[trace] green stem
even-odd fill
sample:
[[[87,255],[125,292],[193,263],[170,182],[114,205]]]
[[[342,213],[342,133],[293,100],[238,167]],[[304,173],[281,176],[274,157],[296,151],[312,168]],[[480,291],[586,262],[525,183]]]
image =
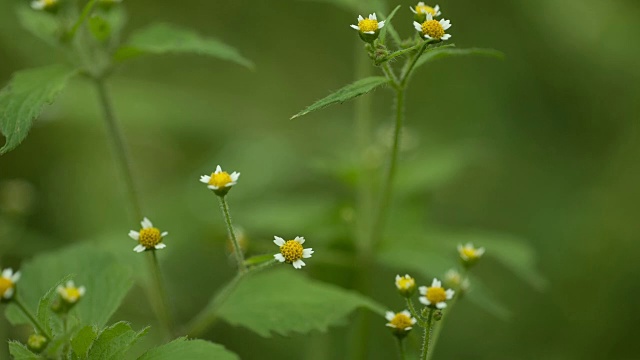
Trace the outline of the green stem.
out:
[[[126,185],[130,204],[133,210],[134,216],[136,222],[143,218],[139,197],[136,188],[132,173],[132,163],[125,144],[123,135],[119,127],[114,113],[113,108],[104,80],[96,77],[95,82],[98,92],[101,105],[103,109],[104,117],[108,127],[110,138],[113,143],[113,147],[121,173],[124,178]]]
[[[407,83],[414,68],[418,60],[424,52],[431,41],[427,39],[423,44],[416,56],[412,58],[411,62],[410,62],[408,67],[405,69],[404,73],[401,78],[400,85],[401,88],[406,88]]]
[[[398,349],[399,359],[401,360],[405,360],[406,358],[406,353],[403,339],[396,337]]]
[[[434,332],[432,338],[432,343],[430,351],[428,355],[427,360],[431,359],[434,352],[435,347],[440,336],[444,323],[445,319],[448,318],[448,314],[450,313],[462,294],[460,291],[460,288],[458,288],[455,295],[448,305],[445,312],[444,310],[442,319],[438,323],[436,327],[435,325]],[[463,268],[460,273],[461,283],[465,279],[467,275],[467,271]]]
[[[84,7],[80,16],[78,19],[74,24],[68,33],[67,32],[66,39],[67,41],[71,41],[74,37],[79,28],[87,18],[90,14],[97,0],[90,0]]]
[[[385,63],[381,66],[383,71],[383,72],[387,78],[391,81],[392,87],[394,87],[394,89],[399,90],[399,87],[398,80],[393,70],[388,64],[389,63]]]
[[[49,341],[51,341],[51,337],[48,333],[35,317],[26,307],[20,298],[16,295],[13,299],[13,301],[23,313],[26,317],[27,316],[32,323],[40,333],[43,336]]]
[[[155,283],[156,297],[158,299],[159,306],[157,314],[162,325],[165,331],[166,338],[171,338],[172,334],[172,322],[169,309],[167,293],[165,291],[157,255],[155,250],[150,250],[152,261],[151,267]]]
[[[424,321],[424,320],[421,315],[417,312],[411,299],[412,298],[406,298],[406,302],[410,312],[412,315],[417,321],[420,326],[423,327],[425,326]]]
[[[431,332],[432,332],[432,328],[433,316],[434,310],[430,308],[429,311],[427,318],[426,326],[424,328],[423,342],[422,346],[422,350],[420,358],[422,360],[426,360],[429,352]]]
[[[225,196],[219,196],[220,204],[229,236],[232,242],[233,248],[234,253],[238,267],[239,272],[242,273],[246,271],[246,265],[244,261],[244,256],[241,248],[236,236],[234,227],[233,227],[228,205]]]

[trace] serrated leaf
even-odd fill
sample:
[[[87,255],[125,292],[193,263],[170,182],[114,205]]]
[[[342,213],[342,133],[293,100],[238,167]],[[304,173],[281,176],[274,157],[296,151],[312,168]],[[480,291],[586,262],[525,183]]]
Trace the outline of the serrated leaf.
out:
[[[123,358],[125,353],[136,343],[138,339],[146,334],[148,327],[136,333],[127,322],[119,322],[103,330],[98,336],[91,346],[89,350],[87,359],[92,360],[118,360]]]
[[[56,291],[58,286],[66,282],[71,279],[72,275],[67,275],[62,279],[57,282],[54,286],[50,288],[44,296],[40,299],[37,310],[36,315],[37,319],[44,328],[51,333],[51,316],[53,316],[53,312],[51,306],[53,301],[57,295]]]
[[[57,46],[62,34],[60,23],[54,14],[44,11],[35,11],[27,6],[21,5],[16,8],[16,13],[21,26],[26,30],[36,37],[39,38],[51,46]]]
[[[316,111],[336,103],[342,103],[346,101],[365,94],[380,86],[387,84],[389,80],[384,77],[368,77],[359,80],[336,91],[330,95],[322,99],[317,101],[297,114],[290,118],[293,119],[300,117],[314,111]]]
[[[178,359],[201,360],[207,360],[211,359],[220,360],[236,360],[240,359],[237,355],[227,350],[221,345],[198,339],[194,340],[188,340],[185,338],[179,338],[169,343],[150,350],[143,354],[138,360],[173,360]]]
[[[86,294],[71,311],[78,319],[80,326],[91,325],[104,326],[121,302],[133,283],[129,269],[119,263],[112,255],[95,248],[90,243],[77,244],[61,250],[36,256],[30,261],[24,264],[21,269],[20,294],[26,305],[30,308],[36,308],[40,298],[61,278],[69,274],[75,274],[74,280],[77,286],[85,286]],[[14,304],[10,304],[6,310],[7,317],[13,325],[28,323]]]
[[[159,23],[140,30],[133,34],[130,39],[115,55],[115,60],[122,60],[146,54],[187,53],[192,53],[210,56],[236,63],[252,69],[254,66],[252,62],[242,56],[236,49],[213,38],[205,38],[190,30],[183,29],[169,24]]]
[[[73,351],[77,358],[81,360],[87,359],[88,351],[92,344],[96,339],[98,335],[97,330],[94,326],[89,325],[79,330],[77,334],[72,338],[70,343]]]
[[[16,341],[9,341],[9,350],[10,354],[14,360],[37,360],[42,359],[38,355],[32,352],[24,345]]]
[[[440,59],[457,56],[468,56],[470,55],[491,57],[499,59],[503,59],[505,55],[501,52],[493,49],[476,48],[464,49],[459,49],[452,46],[442,46],[437,48],[429,49],[420,57],[416,63],[415,68],[417,68],[427,63]]]
[[[359,294],[331,285],[319,282],[308,278],[292,268],[256,274],[241,282],[236,289],[223,304],[218,311],[219,316],[231,324],[243,326],[265,337],[269,337],[272,332],[285,335],[295,332],[300,333],[306,333],[313,330],[326,331],[329,326],[343,324],[348,314],[359,307],[366,308],[382,316],[385,310],[382,306]]]
[[[77,71],[61,65],[55,65],[16,72],[9,85],[0,92],[0,129],[6,138],[6,143],[0,150],[1,155],[13,149],[21,143],[27,135],[33,122],[40,114],[44,105],[52,103],[68,81]]]

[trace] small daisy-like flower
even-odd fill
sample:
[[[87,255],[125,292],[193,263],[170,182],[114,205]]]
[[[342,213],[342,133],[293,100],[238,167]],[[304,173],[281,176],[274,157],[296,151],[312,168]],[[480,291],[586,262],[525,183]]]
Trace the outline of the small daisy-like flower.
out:
[[[59,5],[59,0],[36,0],[31,2],[31,8],[35,10],[40,10],[53,11],[57,10],[57,9]]]
[[[426,19],[426,14],[430,14],[434,17],[440,16],[441,14],[439,5],[435,5],[435,7],[431,7],[427,5],[423,2],[419,2],[416,6],[409,8],[414,14],[414,18],[416,22],[423,23]]]
[[[0,279],[0,300],[10,300],[14,294],[15,290],[15,285],[19,280],[21,275],[19,271],[14,273],[11,268],[3,269]]]
[[[142,229],[138,231],[131,230],[128,235],[133,239],[139,242],[139,243],[133,250],[137,252],[142,252],[148,250],[156,249],[157,250],[166,248],[166,245],[162,241],[164,237],[168,235],[168,232],[162,232],[157,228],[153,227],[152,223],[149,219],[145,217],[141,223]]]
[[[202,175],[200,178],[200,182],[207,184],[207,187],[215,192],[218,196],[224,196],[230,189],[233,186],[237,183],[240,173],[234,172],[230,174],[222,170],[222,168],[218,165],[215,171],[210,175]]]
[[[421,23],[414,21],[414,26],[417,31],[420,32],[423,37],[427,39],[438,40],[447,40],[451,38],[450,34],[444,33],[452,26],[449,20],[442,19],[438,21],[433,19],[433,15],[427,12],[425,21]]]
[[[395,284],[398,290],[402,296],[407,297],[412,296],[415,290],[416,286],[415,279],[407,274],[404,276],[396,275]]]
[[[65,303],[70,304],[74,304],[78,302],[82,298],[86,292],[86,288],[84,286],[76,287],[74,281],[70,280],[64,285],[66,286],[59,285],[56,290],[60,297]]]
[[[48,341],[46,337],[42,335],[33,333],[35,334],[30,335],[27,341],[27,347],[32,351],[38,354],[39,353],[43,351],[46,346]]]
[[[431,287],[421,286],[419,289],[420,294],[424,295],[419,298],[420,302],[430,307],[439,309],[443,309],[447,307],[446,301],[452,299],[454,294],[455,294],[454,290],[449,289],[445,290],[442,286],[440,281],[434,278]]]
[[[350,25],[350,27],[358,31],[360,36],[363,41],[371,43],[378,37],[380,30],[384,27],[385,21],[378,21],[375,13],[373,13],[368,16],[368,18],[363,18],[360,14],[358,17],[358,25]]]
[[[458,252],[461,260],[466,267],[472,265],[484,255],[485,249],[481,247],[482,248],[476,248],[470,242],[465,245],[459,244],[457,247]]]
[[[445,273],[444,278],[444,282],[447,286],[459,289],[462,292],[467,291],[470,285],[468,277],[463,279],[461,274],[455,269],[450,269]]]
[[[402,312],[396,313],[389,311],[386,312],[385,318],[389,321],[386,326],[390,327],[395,335],[401,338],[407,335],[417,321],[416,319],[412,317],[410,312],[404,309]]]
[[[312,248],[303,248],[302,244],[306,241],[303,237],[296,236],[295,239],[286,241],[278,236],[274,236],[274,243],[280,247],[280,253],[274,255],[274,258],[280,262],[291,263],[295,269],[300,269],[307,264],[301,258],[310,258],[314,252]]]

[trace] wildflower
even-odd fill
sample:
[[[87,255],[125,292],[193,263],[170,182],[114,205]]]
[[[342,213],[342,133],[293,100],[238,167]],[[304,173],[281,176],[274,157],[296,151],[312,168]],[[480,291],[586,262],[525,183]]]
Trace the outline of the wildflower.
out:
[[[36,353],[40,353],[46,347],[47,343],[48,342],[46,337],[35,333],[30,335],[27,341],[27,345],[28,349]]]
[[[215,172],[210,175],[202,175],[200,178],[200,182],[208,184],[208,188],[214,191],[218,196],[222,196],[226,195],[230,188],[236,184],[240,175],[237,171],[230,174],[222,170],[219,164],[216,168]]]
[[[434,277],[431,287],[421,286],[419,289],[420,294],[424,296],[419,298],[420,302],[432,308],[443,309],[447,307],[446,300],[451,300],[455,292],[450,289],[445,290],[442,286],[440,281],[435,278]]]
[[[445,273],[444,278],[444,282],[447,286],[459,289],[462,292],[467,291],[470,285],[468,277],[463,279],[461,274],[455,269],[450,269]]]
[[[59,6],[59,0],[36,0],[31,2],[31,8],[35,10],[43,10],[51,12],[56,12]]]
[[[482,248],[475,248],[471,242],[470,242],[463,246],[460,243],[457,247],[458,252],[461,260],[465,266],[470,266],[474,264],[481,258],[485,251],[485,249],[481,247]]]
[[[15,285],[19,280],[21,275],[19,271],[14,273],[11,268],[3,269],[0,279],[0,300],[10,300],[15,292]]]
[[[416,286],[415,279],[407,274],[403,277],[397,274],[395,280],[395,284],[398,290],[402,296],[407,297],[412,296],[415,290]]]
[[[56,290],[60,297],[65,303],[70,304],[74,304],[78,302],[80,298],[84,296],[86,289],[84,286],[76,287],[74,282],[71,280],[66,283],[64,287],[62,285],[58,286]]]
[[[442,19],[438,21],[433,19],[433,15],[427,12],[425,21],[421,23],[414,21],[414,26],[417,31],[420,32],[423,37],[427,39],[438,40],[447,40],[451,38],[451,34],[447,34],[444,32],[452,26],[449,20]]]
[[[439,5],[435,5],[435,7],[426,6],[424,2],[420,2],[415,6],[409,9],[415,14],[414,17],[415,21],[422,23],[426,20],[426,14],[430,14],[434,17],[442,15],[441,14]]]
[[[301,258],[310,258],[314,252],[312,248],[303,249],[302,245],[305,241],[304,237],[297,236],[294,240],[290,240],[286,241],[278,236],[274,236],[274,243],[280,247],[280,253],[274,255],[274,258],[280,262],[284,262],[291,263],[295,269],[300,269],[307,264]]]
[[[146,250],[158,249],[164,249],[166,246],[162,241],[164,237],[168,235],[166,231],[161,233],[159,229],[154,227],[150,220],[145,217],[141,223],[142,228],[139,232],[132,230],[129,232],[129,236],[133,239],[139,242],[139,243],[133,250],[137,252],[142,252]]]
[[[393,332],[397,337],[401,338],[407,335],[417,321],[416,319],[412,317],[410,312],[404,309],[402,312],[396,313],[387,310],[385,317],[389,322],[385,325],[391,328]]]
[[[368,18],[363,18],[360,14],[358,17],[358,25],[350,25],[353,29],[358,30],[361,39],[366,42],[371,43],[378,38],[380,30],[384,27],[385,21],[378,21],[375,13],[373,13],[368,16]]]

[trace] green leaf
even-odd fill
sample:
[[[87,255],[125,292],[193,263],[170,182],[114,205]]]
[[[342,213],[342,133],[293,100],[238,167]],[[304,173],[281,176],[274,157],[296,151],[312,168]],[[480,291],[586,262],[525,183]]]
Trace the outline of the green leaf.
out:
[[[62,35],[62,31],[58,20],[55,15],[45,11],[35,11],[27,6],[19,6],[16,10],[17,16],[21,26],[26,30],[36,37],[39,38],[51,46],[57,46]]]
[[[72,338],[70,343],[73,351],[79,360],[87,359],[89,349],[98,336],[96,327],[89,325],[79,330],[77,334]]]
[[[221,345],[198,339],[194,340],[188,340],[183,337],[166,344],[150,350],[143,354],[138,360],[173,360],[178,359],[201,360],[207,360],[211,359],[220,360],[236,360],[240,359],[237,355],[227,350]]]
[[[78,71],[59,65],[44,67],[20,71],[15,74],[9,85],[0,92],[0,129],[6,138],[6,143],[0,150],[1,155],[13,149],[22,142],[27,135],[35,118],[39,116],[44,105],[52,103],[65,86],[67,82]]]
[[[62,284],[67,282],[73,276],[67,275],[66,277],[59,281],[52,287],[47,292],[40,300],[38,306],[36,316],[38,320],[45,330],[49,331],[51,334],[51,318],[54,314],[51,307],[54,300],[57,296],[57,287]]]
[[[133,331],[129,323],[125,322],[119,322],[103,330],[98,336],[91,346],[89,350],[87,359],[92,360],[108,360],[112,359],[117,360],[122,359],[127,350],[136,343],[138,339],[145,335],[149,328],[146,328],[138,332]]]
[[[243,326],[267,338],[273,332],[284,335],[294,332],[305,333],[315,330],[326,331],[329,326],[344,324],[346,316],[358,307],[364,307],[382,316],[385,310],[382,306],[359,294],[313,280],[308,278],[292,268],[272,271],[253,275],[241,282],[236,289],[219,309],[219,316],[231,324]]]
[[[389,81],[384,77],[368,77],[357,81],[340,89],[328,96],[316,102],[290,118],[293,119],[321,109],[333,104],[344,102],[367,93],[382,85],[386,85]]]
[[[217,40],[212,38],[205,38],[190,30],[185,30],[173,25],[160,23],[152,25],[133,34],[128,42],[114,55],[116,60],[122,60],[146,54],[187,53],[206,55],[233,62],[251,69],[254,67],[253,63],[242,56],[236,49]]]
[[[452,46],[442,46],[428,50],[420,57],[416,63],[415,68],[419,67],[435,60],[457,56],[468,56],[470,55],[491,57],[499,59],[503,59],[505,55],[501,52],[496,50],[480,48],[460,49],[455,48]]]
[[[394,9],[387,17],[383,19],[385,22],[384,26],[380,32],[379,39],[381,43],[385,43],[387,33],[389,33],[397,45],[401,44],[402,40],[397,32],[393,26],[391,22],[397,11],[400,9],[401,5],[397,5]]]
[[[26,305],[30,308],[36,308],[42,294],[46,293],[60,279],[70,274],[75,274],[74,279],[77,286],[85,286],[86,294],[70,312],[79,319],[79,326],[94,325],[100,327],[104,326],[118,307],[133,283],[129,269],[119,263],[112,255],[98,249],[89,243],[83,243],[57,251],[36,256],[30,261],[23,265],[21,270],[22,276],[20,283],[20,294]],[[28,323],[14,304],[10,304],[6,310],[7,317],[13,325]]]
[[[32,352],[23,344],[19,342],[15,341],[9,341],[9,350],[10,354],[14,360],[35,360],[42,359],[38,355]]]

